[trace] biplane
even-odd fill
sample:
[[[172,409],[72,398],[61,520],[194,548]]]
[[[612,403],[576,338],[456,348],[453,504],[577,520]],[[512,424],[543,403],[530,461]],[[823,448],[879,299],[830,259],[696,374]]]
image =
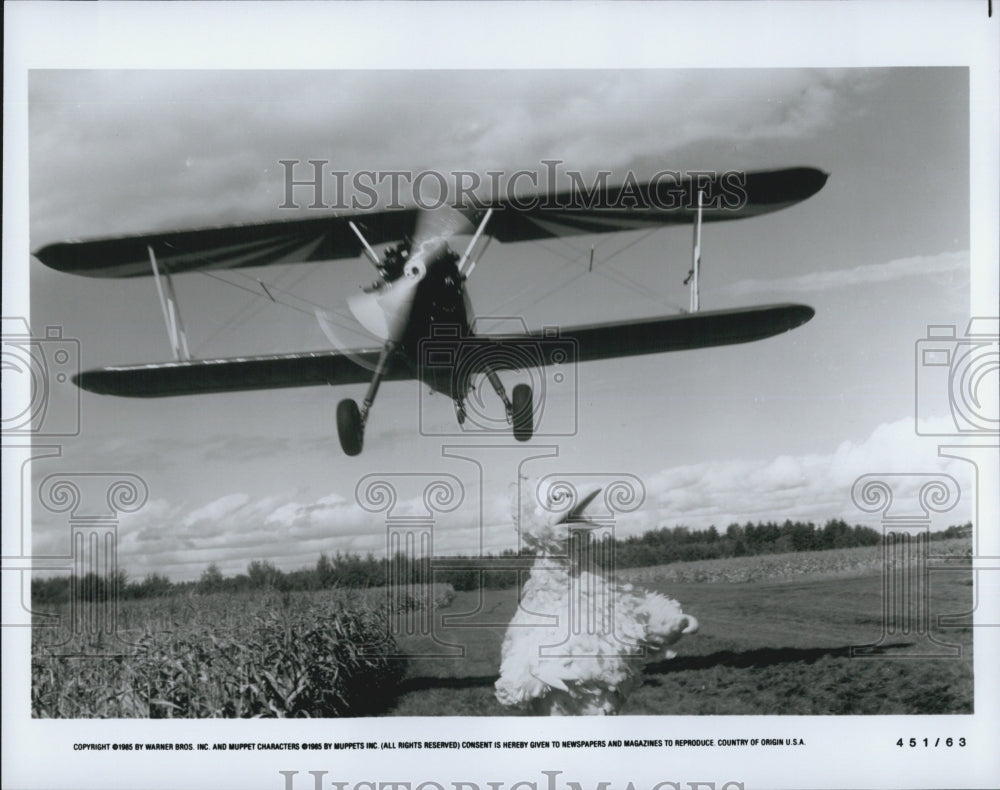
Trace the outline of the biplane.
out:
[[[435,210],[403,208],[50,244],[33,253],[42,263],[59,271],[94,277],[153,277],[175,359],[167,362],[109,366],[82,372],[73,379],[79,387],[95,393],[136,397],[155,397],[301,386],[368,384],[360,406],[352,399],[340,400],[335,415],[343,452],[354,457],[362,451],[365,428],[381,382],[416,378],[452,399],[460,426],[466,420],[466,397],[485,375],[502,403],[515,440],[526,441],[533,435],[535,414],[531,386],[519,382],[509,396],[498,373],[525,356],[507,352],[552,337],[552,329],[483,336],[475,333],[467,283],[488,243],[534,242],[567,236],[611,233],[681,224],[694,225],[689,311],[628,321],[560,327],[557,336],[570,344],[577,362],[743,343],[783,333],[810,320],[814,309],[803,304],[777,304],[711,311],[700,310],[698,285],[702,223],[748,218],[776,211],[806,199],[822,189],[828,174],[810,167],[741,173],[736,192],[718,176],[694,176],[595,190],[582,202],[579,195],[554,192],[526,200],[521,196]],[[334,349],[216,359],[191,358],[172,279],[187,272],[354,259],[367,257],[378,273],[375,283],[346,301],[357,322],[377,339],[370,348],[343,348],[323,312],[316,314]],[[425,364],[423,345],[431,339],[438,353],[444,340],[453,344],[453,354],[437,355],[437,364]],[[455,237],[472,235],[461,255],[451,247]],[[460,354],[470,344],[480,344],[486,353]],[[542,354],[531,357],[543,365],[553,362]],[[460,358],[477,360],[472,364],[457,364]]]

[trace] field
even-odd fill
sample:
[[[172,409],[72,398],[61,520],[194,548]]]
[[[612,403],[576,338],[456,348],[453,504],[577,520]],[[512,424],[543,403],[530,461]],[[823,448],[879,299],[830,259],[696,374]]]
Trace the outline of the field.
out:
[[[417,633],[395,637],[395,651],[408,657],[388,659],[380,589],[361,595],[332,591],[299,594],[215,595],[120,604],[121,632],[139,642],[143,649],[115,658],[70,658],[45,647],[59,641],[60,629],[37,629],[33,661],[33,713],[37,716],[157,716],[510,715],[493,698],[505,628],[517,605],[517,589],[435,595],[440,604],[429,612],[409,611],[410,623],[433,618],[433,637]],[[676,598],[702,623],[700,632],[679,642],[676,659],[646,665],[643,684],[629,697],[622,714],[900,714],[971,713],[973,706],[972,629],[967,625],[939,626],[938,616],[967,614],[973,607],[971,573],[962,563],[938,563],[930,570],[930,633],[900,627],[885,635],[879,548],[728,559],[633,570],[622,575]],[[852,647],[877,644],[867,655],[852,657]],[[350,630],[348,644],[367,643],[367,649],[344,648],[344,628]],[[960,547],[935,544],[933,553],[960,552]],[[951,656],[942,643],[955,646],[959,654]],[[360,686],[368,695],[352,694]]]

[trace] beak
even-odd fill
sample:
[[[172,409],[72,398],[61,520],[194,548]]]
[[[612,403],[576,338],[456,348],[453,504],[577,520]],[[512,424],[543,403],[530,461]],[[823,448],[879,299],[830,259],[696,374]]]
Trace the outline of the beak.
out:
[[[569,524],[585,522],[584,512],[587,507],[596,497],[602,489],[599,487],[587,495],[570,511],[561,519],[559,523],[565,523]]]

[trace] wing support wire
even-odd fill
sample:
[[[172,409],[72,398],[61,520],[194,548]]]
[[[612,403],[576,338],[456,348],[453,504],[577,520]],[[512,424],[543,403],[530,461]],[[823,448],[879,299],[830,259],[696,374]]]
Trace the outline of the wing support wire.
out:
[[[486,242],[473,260],[469,263],[471,255],[473,251],[480,239],[493,213],[493,208],[489,208],[481,221],[462,258],[458,266],[459,274],[467,278],[470,276],[478,261],[478,258],[482,256],[493,237],[488,237]]]
[[[160,271],[152,245],[146,245],[166,326],[168,337],[175,361],[189,361],[191,357],[183,324],[181,319],[178,302],[168,268],[164,266],[162,276]]]
[[[689,313],[697,313],[700,308],[699,280],[701,259],[701,232],[703,209],[703,192],[698,189],[697,198],[697,209],[693,232],[692,266],[685,281],[690,287],[690,294]]]

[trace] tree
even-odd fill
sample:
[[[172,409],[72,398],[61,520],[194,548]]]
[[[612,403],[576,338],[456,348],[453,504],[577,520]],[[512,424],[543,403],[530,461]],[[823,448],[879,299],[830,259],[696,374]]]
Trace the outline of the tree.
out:
[[[247,572],[251,589],[281,589],[284,587],[283,583],[283,573],[271,562],[264,560],[254,560],[248,565]]]
[[[222,574],[218,567],[215,563],[211,563],[201,575],[198,585],[198,591],[201,593],[212,593],[220,591],[223,587],[224,581]]]
[[[31,585],[32,604],[42,604],[46,605],[66,603],[70,596],[70,579],[65,576],[53,576],[48,578],[32,578]]]
[[[319,588],[328,588],[336,586],[337,582],[337,573],[334,565],[330,560],[326,553],[321,553],[316,566],[316,575]]]
[[[114,572],[108,574],[108,581],[109,594],[113,595],[118,598],[122,598],[129,583],[129,576],[127,570],[121,567],[117,567]]]
[[[141,583],[132,583],[128,585],[128,597],[141,598],[149,598],[162,596],[170,594],[173,590],[173,585],[167,576],[155,573],[148,574]]]
[[[824,548],[842,548],[852,546],[852,529],[841,519],[828,520],[823,529],[822,542]]]

